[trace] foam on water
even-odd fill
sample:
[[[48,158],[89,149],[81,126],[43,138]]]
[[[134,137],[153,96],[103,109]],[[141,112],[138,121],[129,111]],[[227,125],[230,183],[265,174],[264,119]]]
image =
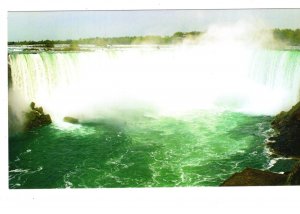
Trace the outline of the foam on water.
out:
[[[32,101],[40,105],[56,119],[60,120],[67,115],[72,115],[82,118],[93,118],[97,115],[111,115],[125,109],[151,108],[163,114],[176,114],[197,109],[225,110],[244,112],[252,114],[259,114],[272,115],[287,109],[299,100],[300,83],[300,54],[296,51],[285,51],[267,50],[239,45],[231,46],[233,44],[223,45],[217,43],[192,46],[183,46],[163,49],[144,48],[102,49],[94,52],[62,53],[10,54],[10,58],[14,96],[18,95],[27,105]]]
[[[9,53],[9,60],[11,68],[12,86],[9,92],[9,106],[16,116],[20,117],[32,101],[49,113],[56,123],[51,125],[25,133],[11,135],[9,140],[10,164],[9,179],[11,188],[133,187],[188,186],[218,185],[232,174],[247,167],[270,170],[276,172],[289,171],[292,164],[290,160],[272,158],[263,144],[264,140],[273,134],[270,128],[271,117],[262,115],[272,115],[289,108],[299,100],[300,84],[300,55],[299,51],[271,50],[263,49],[260,45],[248,43],[231,36],[233,31],[239,38],[248,35],[239,30],[221,29],[222,33],[216,33],[213,28],[195,45],[185,44],[178,46],[161,47],[133,46],[102,49],[93,48],[94,52],[40,52],[35,54],[17,53]],[[80,119],[81,124],[68,124],[60,122],[64,116],[72,116]]]

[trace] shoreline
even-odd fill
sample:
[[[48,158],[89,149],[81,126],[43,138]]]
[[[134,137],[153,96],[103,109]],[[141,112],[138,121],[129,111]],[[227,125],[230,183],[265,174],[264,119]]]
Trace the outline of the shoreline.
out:
[[[300,156],[300,146],[295,142],[299,142],[300,136],[300,124],[300,102],[295,105],[292,109],[287,112],[282,112],[276,116],[271,124],[273,128],[277,133],[277,135],[270,137],[269,141],[266,145],[274,154],[279,156],[286,157],[299,160]],[[259,172],[255,169],[246,169],[246,174],[250,172],[251,176],[255,178],[261,178],[259,174],[267,174],[266,179],[267,179],[271,176],[278,177],[282,177],[279,173],[268,174],[268,172],[263,173],[264,171]],[[9,60],[8,61],[8,70],[9,86],[11,83],[11,70]],[[257,184],[258,185],[282,185],[282,179],[278,184],[274,183],[264,183],[262,182]],[[235,174],[240,174],[236,173],[229,178],[229,180],[233,178]],[[239,183],[238,185],[243,185],[243,183]],[[284,143],[286,142],[291,142],[288,144]],[[287,174],[290,172],[286,172]],[[252,184],[252,185],[256,185],[256,184]],[[297,153],[290,153],[295,152]]]
[[[219,185],[222,186],[260,186],[293,185],[300,185],[300,102],[299,102],[288,111],[286,112],[283,111],[276,115],[271,123],[272,128],[275,130],[276,134],[268,139],[266,145],[273,155],[284,158],[289,158],[297,161],[293,168],[290,172],[284,172],[284,174],[275,173],[265,170],[260,170],[251,168],[247,168],[240,172],[235,173]]]

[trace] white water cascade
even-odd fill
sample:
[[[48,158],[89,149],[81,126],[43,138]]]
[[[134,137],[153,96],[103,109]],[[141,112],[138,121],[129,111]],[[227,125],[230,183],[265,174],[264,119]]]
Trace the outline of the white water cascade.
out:
[[[31,101],[35,101],[37,105],[41,106],[55,118],[61,118],[68,115],[80,117],[94,117],[100,112],[106,112],[118,108],[130,108],[150,106],[165,114],[176,114],[198,109],[213,109],[243,112],[251,114],[272,115],[289,108],[299,100],[300,82],[300,51],[266,50],[259,48],[248,48],[240,45],[219,47],[217,43],[216,45],[202,45],[172,46],[158,48],[154,47],[121,47],[99,49],[93,52],[43,52],[35,54],[25,53],[13,53],[8,56],[11,66],[12,84],[11,93],[19,95],[18,100],[22,99],[24,106],[28,106]]]

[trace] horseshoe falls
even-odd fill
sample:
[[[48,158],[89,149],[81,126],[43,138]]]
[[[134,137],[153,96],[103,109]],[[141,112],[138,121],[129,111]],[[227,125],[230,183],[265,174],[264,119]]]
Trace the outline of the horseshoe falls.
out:
[[[300,52],[296,50],[272,50],[229,44],[224,46],[198,45],[166,46],[115,46],[83,52],[69,52],[41,51],[34,53],[18,52],[10,51],[9,60],[12,83],[9,92],[10,121],[15,120],[20,123],[23,115],[32,100],[53,118],[54,124],[26,132],[14,132],[10,126],[9,147],[9,188],[46,188],[149,187],[204,186],[217,186],[234,173],[249,167],[277,172],[288,171],[294,163],[290,160],[273,158],[263,143],[272,133],[270,125],[271,117],[281,111],[286,110],[299,101],[300,83]],[[63,122],[64,116],[71,116],[79,119],[80,124],[71,124]]]

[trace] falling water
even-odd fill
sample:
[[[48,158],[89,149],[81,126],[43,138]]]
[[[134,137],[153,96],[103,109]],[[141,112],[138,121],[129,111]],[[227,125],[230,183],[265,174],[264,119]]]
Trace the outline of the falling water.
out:
[[[11,64],[12,80],[12,91],[17,92],[27,104],[33,101],[42,106],[49,112],[59,118],[69,114],[85,117],[91,115],[95,116],[97,108],[103,111],[116,106],[150,106],[165,114],[175,114],[197,109],[219,109],[263,115],[272,115],[287,109],[299,100],[300,78],[300,53],[296,51],[249,49],[241,47],[229,47],[225,49],[217,49],[213,46],[183,47],[153,48],[125,48],[103,49],[93,52],[74,52],[70,53],[44,52],[33,54],[10,54],[9,59]]]
[[[10,89],[9,104],[13,112],[20,112],[32,101],[44,107],[45,111],[51,115],[55,122],[51,125],[25,133],[14,134],[9,137],[9,188],[124,187],[193,186],[216,186],[234,173],[249,167],[277,172],[289,171],[294,163],[290,160],[279,160],[270,156],[263,143],[270,133],[270,116],[288,108],[299,100],[300,56],[299,51],[270,50],[227,43],[211,45],[201,44],[194,46],[187,45],[166,47],[114,47],[107,49],[99,49],[93,52],[59,52],[13,53],[9,55],[11,70],[12,85]],[[73,116],[79,118],[81,123],[75,125],[60,122],[63,116]],[[15,119],[10,116],[9,121]]]

